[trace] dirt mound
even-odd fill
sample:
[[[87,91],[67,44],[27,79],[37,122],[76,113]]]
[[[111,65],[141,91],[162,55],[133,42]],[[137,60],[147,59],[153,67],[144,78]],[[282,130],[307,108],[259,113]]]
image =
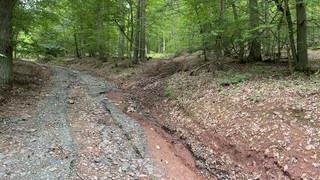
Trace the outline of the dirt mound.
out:
[[[15,61],[13,70],[14,72],[14,81],[16,84],[27,85],[31,83],[33,83],[38,84],[47,79],[48,79],[49,75],[49,72],[47,68],[41,65],[35,63],[24,61]]]
[[[0,106],[9,101],[14,99],[19,96],[20,97],[27,94],[33,94],[33,92],[31,91],[37,92],[41,89],[42,85],[48,80],[49,76],[49,71],[47,67],[32,62],[20,61],[14,61],[14,69],[13,67],[14,75],[14,80],[12,89],[8,91],[2,92],[0,95]]]

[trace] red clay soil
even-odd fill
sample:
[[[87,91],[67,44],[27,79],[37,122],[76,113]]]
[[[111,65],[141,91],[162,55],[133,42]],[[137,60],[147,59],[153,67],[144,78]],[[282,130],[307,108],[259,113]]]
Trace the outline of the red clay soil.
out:
[[[195,165],[194,159],[192,155],[186,147],[182,143],[175,139],[170,135],[166,133],[163,129],[159,127],[155,124],[150,122],[146,117],[142,115],[136,110],[131,106],[133,105],[128,102],[132,102],[125,94],[121,93],[110,93],[106,96],[114,103],[117,104],[122,111],[134,119],[138,121],[143,128],[145,133],[148,140],[148,150],[157,166],[164,170],[166,173],[167,179],[177,180],[180,179],[186,180],[205,179],[205,178],[197,174],[198,171]]]

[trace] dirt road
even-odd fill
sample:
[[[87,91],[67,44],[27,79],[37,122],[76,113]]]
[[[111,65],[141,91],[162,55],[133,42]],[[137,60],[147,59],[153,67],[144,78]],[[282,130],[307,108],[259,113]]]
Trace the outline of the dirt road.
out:
[[[143,130],[138,123],[122,112],[103,95],[107,92],[118,91],[112,85],[88,75],[60,67],[51,67],[52,76],[50,85],[41,92],[35,115],[22,117],[17,117],[13,119],[0,119],[0,179],[148,179],[152,178],[161,179],[166,179],[166,173],[155,166],[153,161],[147,150],[147,139]]]

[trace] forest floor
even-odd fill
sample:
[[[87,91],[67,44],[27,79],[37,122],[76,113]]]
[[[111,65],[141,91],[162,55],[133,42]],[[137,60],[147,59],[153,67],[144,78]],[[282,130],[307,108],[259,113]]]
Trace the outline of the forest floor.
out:
[[[191,163],[187,166],[180,158],[175,156],[171,149],[172,145],[168,141],[161,129],[146,124],[142,126],[124,113],[106,97],[107,93],[121,92],[111,84],[102,80],[80,72],[52,65],[42,65],[25,62],[15,62],[15,83],[12,91],[2,94],[2,100],[0,106],[0,179],[176,179],[180,177],[184,179],[204,179],[196,174],[195,165]],[[192,155],[182,146],[178,150],[187,158],[192,159]]]
[[[220,179],[320,179],[320,77],[319,73],[309,76],[298,73],[291,74],[288,70],[286,63],[277,64],[267,63],[240,64],[232,59],[226,59],[227,61],[219,70],[202,62],[200,52],[192,54],[186,54],[172,59],[162,60],[154,59],[133,68],[127,68],[126,63],[121,63],[116,66],[111,62],[103,63],[94,59],[85,59],[66,62],[72,68],[88,72],[95,76],[102,77],[114,82],[123,92],[110,93],[106,96],[118,104],[125,113],[143,123],[147,120],[160,127],[172,136],[173,149],[177,143],[183,145],[192,153],[196,167],[207,177],[211,176]],[[310,51],[311,63],[315,69],[320,67],[320,51]],[[184,160],[193,164],[192,160]],[[177,156],[181,156],[178,151]]]
[[[68,67],[63,68],[52,65],[40,65],[23,62],[16,62],[15,71],[15,85],[12,91],[0,96],[0,179],[36,179],[47,178],[96,179],[231,179],[320,179],[320,73],[308,76],[298,73],[291,74],[285,63],[279,64],[266,63],[240,64],[229,57],[220,69],[202,62],[200,51],[192,54],[186,54],[170,59],[154,59],[133,68],[128,68],[125,61],[116,65],[112,62],[104,63],[94,58],[76,59],[61,59],[56,62]],[[317,50],[311,54],[313,67],[320,68],[320,54]]]

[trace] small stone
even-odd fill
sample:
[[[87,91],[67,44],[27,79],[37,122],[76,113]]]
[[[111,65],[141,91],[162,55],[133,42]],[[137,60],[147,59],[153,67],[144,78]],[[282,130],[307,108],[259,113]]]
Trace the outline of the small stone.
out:
[[[32,133],[37,131],[37,129],[27,129],[29,130],[25,130],[25,132]]]
[[[319,168],[320,167],[320,163],[313,163],[313,165],[315,168]]]
[[[285,172],[288,170],[288,165],[285,165],[283,169]]]
[[[162,148],[158,145],[156,145],[156,149],[159,150]]]
[[[309,151],[313,149],[315,149],[313,145],[308,145],[304,148]]]
[[[166,159],[165,164],[169,164],[169,163]]]
[[[23,121],[26,121],[32,117],[28,114],[23,114],[21,117],[22,122]]]
[[[66,102],[69,104],[73,104],[76,103],[72,100],[70,99]]]
[[[58,169],[55,167],[53,167],[48,170],[51,172],[56,171]]]
[[[130,166],[131,165],[127,162],[126,162],[122,164],[121,169],[124,171],[128,171],[128,170]]]

